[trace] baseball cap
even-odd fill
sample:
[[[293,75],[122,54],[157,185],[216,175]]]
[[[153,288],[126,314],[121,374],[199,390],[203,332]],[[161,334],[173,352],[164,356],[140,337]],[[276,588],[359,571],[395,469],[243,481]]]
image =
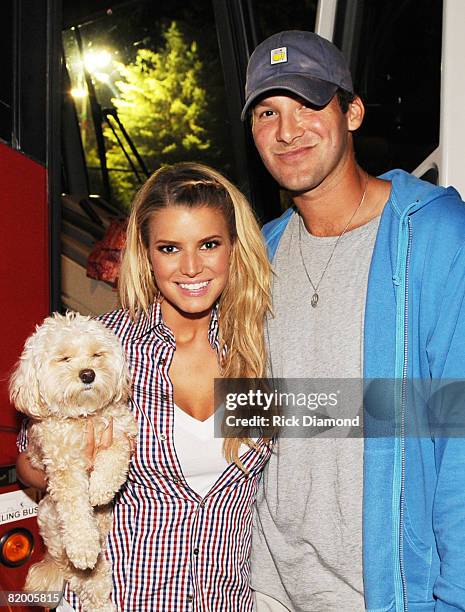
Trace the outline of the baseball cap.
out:
[[[277,89],[291,92],[318,106],[324,106],[329,102],[339,87],[353,94],[352,79],[348,65],[341,51],[329,41],[312,32],[293,30],[289,30],[272,35],[257,46],[248,62],[245,95],[246,99],[240,119],[244,120],[248,111],[260,96],[269,91]]]

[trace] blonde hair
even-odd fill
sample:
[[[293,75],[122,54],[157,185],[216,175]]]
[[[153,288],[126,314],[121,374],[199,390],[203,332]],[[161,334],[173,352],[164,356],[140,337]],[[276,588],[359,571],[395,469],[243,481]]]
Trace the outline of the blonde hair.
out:
[[[137,319],[142,313],[147,313],[160,294],[154,280],[148,254],[149,242],[149,224],[151,216],[155,211],[171,206],[210,207],[220,211],[226,219],[233,245],[230,262],[229,281],[219,300],[218,309],[220,349],[222,372],[223,378],[260,378],[265,376],[266,356],[263,328],[266,314],[270,307],[270,284],[271,270],[258,224],[246,197],[220,173],[207,166],[196,163],[181,163],[159,169],[146,182],[135,197],[128,225],[126,249],[123,258],[119,283],[119,293],[122,306],[128,310],[133,319]],[[239,448],[242,443],[253,445],[249,438],[226,438],[223,447],[225,458],[243,467],[239,459]]]

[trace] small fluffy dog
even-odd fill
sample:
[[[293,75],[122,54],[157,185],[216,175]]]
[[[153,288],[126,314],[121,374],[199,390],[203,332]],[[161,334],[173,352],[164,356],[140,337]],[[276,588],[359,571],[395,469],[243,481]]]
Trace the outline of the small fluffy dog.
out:
[[[137,434],[136,424],[128,408],[129,376],[124,356],[117,337],[99,322],[69,311],[65,316],[56,314],[46,319],[26,342],[24,350],[10,383],[11,399],[17,409],[30,417],[27,454],[32,466],[44,470],[48,481],[47,494],[39,504],[38,523],[47,551],[44,559],[30,568],[25,586],[25,591],[61,591],[65,579],[80,598],[85,610],[94,612],[115,610],[110,600],[112,585],[110,569],[103,552],[106,536],[111,524],[111,501],[126,479],[133,442]],[[86,454],[89,428],[93,428],[97,442],[108,427],[113,429],[112,444],[96,453],[92,466]]]

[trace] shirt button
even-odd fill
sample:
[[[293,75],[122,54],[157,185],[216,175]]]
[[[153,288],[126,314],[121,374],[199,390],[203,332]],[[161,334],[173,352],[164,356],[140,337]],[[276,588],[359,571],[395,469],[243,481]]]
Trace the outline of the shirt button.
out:
[[[178,484],[180,482],[179,479],[175,478],[173,478],[172,481],[174,484]]]
[[[166,358],[162,358],[159,360],[159,364],[161,365],[165,365],[166,363]]]
[[[203,508],[204,507],[206,503],[205,500],[202,500],[199,505]]]
[[[162,394],[161,398],[163,401],[167,401],[169,400],[169,396],[166,394]]]
[[[161,441],[165,441],[167,438],[166,434],[161,433],[160,435],[159,433],[159,438]]]
[[[193,595],[188,595],[187,597],[187,601],[190,602],[192,602],[194,598]]]
[[[193,550],[193,554],[196,556],[198,556],[199,552],[199,550],[200,549],[196,548]]]

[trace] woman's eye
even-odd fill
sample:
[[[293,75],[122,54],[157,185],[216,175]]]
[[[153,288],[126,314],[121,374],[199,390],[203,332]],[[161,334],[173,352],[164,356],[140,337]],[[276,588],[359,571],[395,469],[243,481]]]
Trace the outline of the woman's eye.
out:
[[[216,248],[219,244],[219,242],[217,241],[208,241],[203,244],[201,248],[205,250],[210,250]]]
[[[177,252],[178,248],[173,245],[163,245],[159,247],[159,251],[169,254],[172,253]]]

